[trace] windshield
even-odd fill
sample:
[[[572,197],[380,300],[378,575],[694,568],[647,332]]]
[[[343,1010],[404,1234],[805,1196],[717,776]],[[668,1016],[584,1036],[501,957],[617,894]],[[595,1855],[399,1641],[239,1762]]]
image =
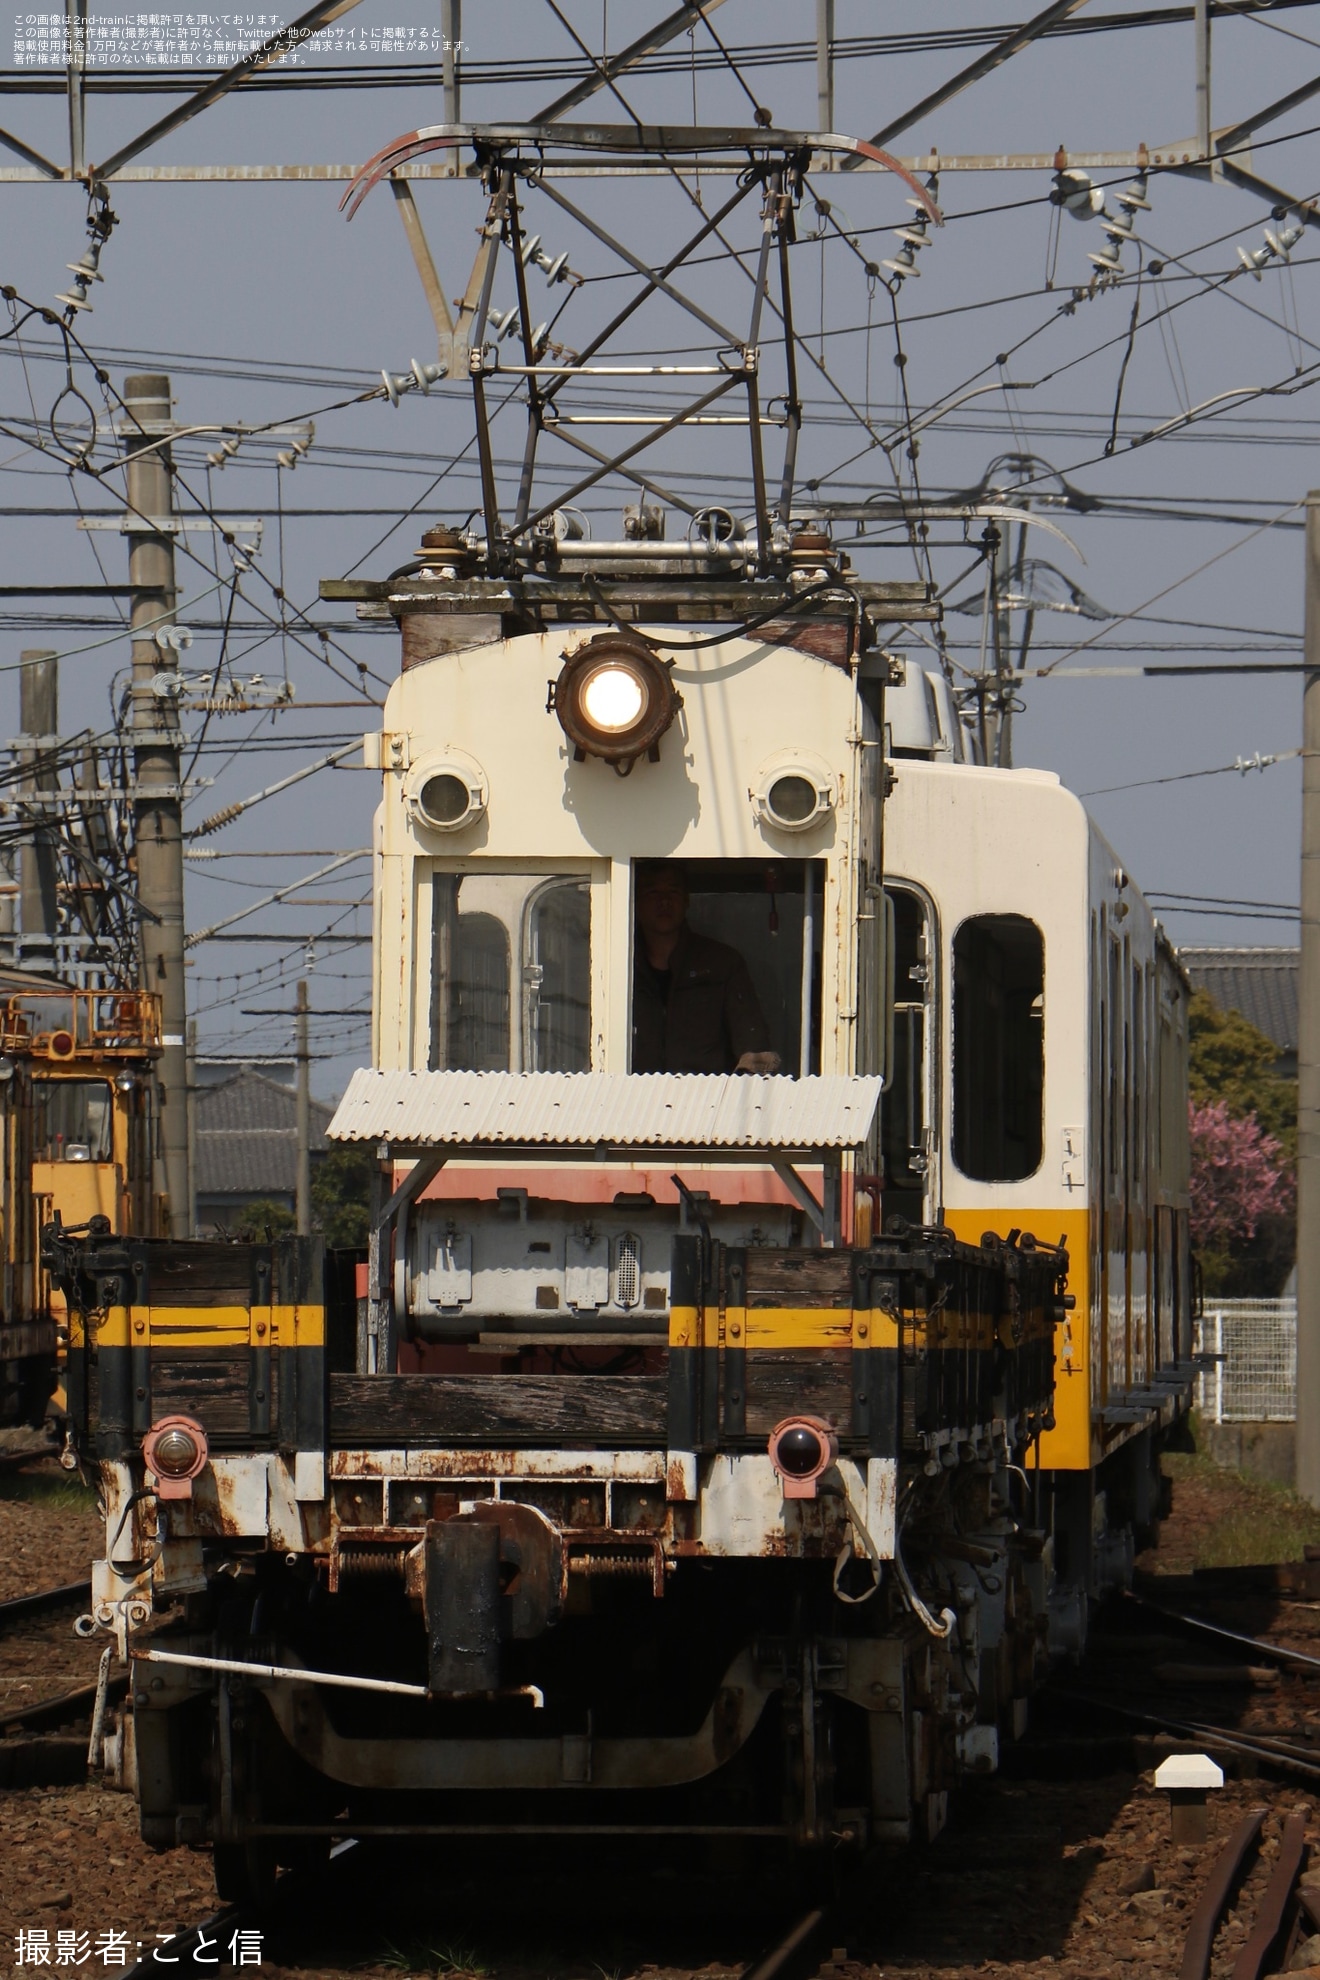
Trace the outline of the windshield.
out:
[[[38,1079],[33,1081],[34,1159],[38,1161],[74,1161],[109,1162],[113,1159],[112,1132],[112,1097],[110,1083],[101,1080],[59,1079]]]
[[[584,1072],[590,1068],[591,995],[590,886],[584,876],[438,873],[434,876],[431,1056],[432,1069]]]

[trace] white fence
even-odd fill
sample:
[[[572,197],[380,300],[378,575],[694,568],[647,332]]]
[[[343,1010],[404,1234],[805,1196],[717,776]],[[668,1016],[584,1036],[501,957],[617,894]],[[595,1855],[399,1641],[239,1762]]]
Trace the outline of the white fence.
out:
[[[1194,1324],[1194,1351],[1216,1359],[1198,1373],[1195,1405],[1205,1421],[1216,1423],[1235,1422],[1294,1421],[1296,1413],[1296,1367],[1297,1307],[1295,1297],[1278,1299],[1206,1301],[1203,1319]]]

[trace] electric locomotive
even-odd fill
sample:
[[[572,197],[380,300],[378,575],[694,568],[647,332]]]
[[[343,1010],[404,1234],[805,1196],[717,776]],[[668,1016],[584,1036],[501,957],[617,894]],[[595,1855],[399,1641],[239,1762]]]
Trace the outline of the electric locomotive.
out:
[[[50,1236],[46,1255],[71,1308],[70,1409],[108,1510],[92,1616],[132,1665],[130,1697],[107,1757],[137,1794],[148,1841],[212,1845],[222,1893],[260,1897],[275,1870],[342,1835],[597,1831],[775,1838],[812,1852],[935,1833],[960,1773],[993,1769],[1051,1655],[1080,1647],[1089,1603],[1127,1572],[1135,1536],[1158,1517],[1158,1446],[1189,1396],[1185,981],[1140,898],[1074,797],[1045,773],[978,768],[945,685],[885,649],[889,628],[937,613],[926,587],[860,581],[820,524],[787,533],[750,612],[729,529],[586,545],[547,529],[527,582],[487,563],[478,529],[429,531],[412,575],[326,590],[400,622],[403,665],[366,756],[378,769],[372,1065],[354,1074],[329,1135],[371,1150],[376,1177],[365,1261],[296,1238],[243,1247]],[[653,945],[644,896],[659,874],[681,903],[682,942]],[[749,982],[759,1021],[738,1035],[727,998]],[[686,996],[697,1046],[671,1029]]]
[[[848,153],[907,185],[906,267],[941,218],[935,193],[872,144],[768,125],[446,125],[408,133],[373,157],[344,196],[350,214],[389,175],[438,330],[437,361],[381,376],[389,403],[447,380],[472,392],[480,516],[426,532],[416,562],[385,580],[327,583],[321,594],[400,625],[403,669],[364,755],[383,780],[376,830],[372,1065],[355,1074],[329,1132],[372,1153],[369,1255],[346,1259],[307,1239],[230,1247],[51,1233],[45,1252],[71,1312],[69,1408],[108,1510],[88,1627],[113,1632],[133,1683],[104,1757],[137,1793],[148,1840],[210,1844],[224,1894],[259,1899],[277,1869],[350,1834],[752,1837],[816,1854],[935,1832],[960,1772],[993,1768],[1051,1654],[1080,1644],[1088,1602],[1125,1573],[1136,1533],[1158,1515],[1157,1447],[1189,1395],[1183,978],[1079,803],[1049,778],[975,767],[945,687],[887,651],[893,628],[939,616],[933,585],[862,578],[795,488],[804,411],[790,297],[796,218],[816,154]],[[565,186],[637,157],[710,161],[734,183],[651,271]],[[466,150],[485,205],[471,278],[451,319],[402,170],[422,153]],[[537,204],[575,227],[573,254],[614,254],[638,285],[624,302],[575,274],[571,350],[534,323],[527,274],[564,275],[524,223]],[[752,517],[707,509],[638,468],[643,450],[678,429],[708,467],[713,437],[745,436]],[[656,297],[701,327],[693,365],[604,349]],[[502,489],[488,391],[503,372],[527,417],[517,486]],[[727,268],[698,249],[756,205],[742,322],[732,322]],[[616,475],[640,490],[616,540],[593,540],[577,499]],[[554,444],[592,463],[545,499],[539,453]],[[610,455],[576,429],[624,425],[630,440]],[[502,253],[518,306],[492,311]],[[773,495],[767,446],[784,441]]]

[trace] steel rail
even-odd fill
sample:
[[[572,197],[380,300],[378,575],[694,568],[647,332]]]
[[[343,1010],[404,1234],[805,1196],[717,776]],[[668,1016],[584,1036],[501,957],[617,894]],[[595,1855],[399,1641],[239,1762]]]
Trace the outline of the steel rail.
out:
[[[209,1965],[212,1961],[197,1961],[197,1955],[205,1944],[215,1945],[218,1954],[222,1952],[225,1937],[230,1938],[247,1922],[248,1914],[239,1906],[231,1904],[194,1927],[184,1928],[141,1959],[123,1975],[123,1980],[160,1980],[161,1968],[183,1963]],[[216,1957],[215,1966],[232,1965],[232,1958]]]
[[[806,1913],[773,1949],[747,1969],[741,1980],[787,1980],[787,1976],[809,1970],[798,1963],[806,1960],[817,1941],[827,1917],[826,1910],[815,1908]]]
[[[1307,1811],[1297,1809],[1285,1820],[1278,1858],[1260,1902],[1256,1922],[1246,1942],[1240,1950],[1232,1969],[1232,1980],[1258,1980],[1269,1956],[1279,1940],[1305,1855]]]
[[[1312,1782],[1320,1782],[1320,1755],[1306,1754],[1287,1744],[1264,1736],[1246,1734],[1211,1723],[1180,1719],[1169,1715],[1120,1704],[1099,1694],[1059,1687],[1054,1696],[1143,1725],[1160,1729],[1181,1739],[1199,1741],[1246,1754]]]
[[[1124,1599],[1146,1612],[1183,1625],[1196,1632],[1210,1635],[1241,1648],[1250,1648],[1268,1660],[1302,1669],[1320,1669],[1320,1658],[1273,1643],[1269,1640],[1230,1630],[1199,1617],[1177,1610],[1127,1590]]]
[[[83,1580],[22,1596],[0,1604],[0,1628],[28,1617],[75,1604],[91,1597],[91,1580]]]
[[[1223,1846],[1197,1902],[1189,1923],[1178,1980],[1208,1980],[1213,1944],[1222,1915],[1243,1871],[1248,1857],[1257,1844],[1266,1812],[1263,1808],[1254,1810],[1242,1819]]]
[[[50,1699],[0,1713],[0,1735],[19,1730],[35,1731],[56,1727],[84,1714],[84,1708],[94,1708],[99,1687],[96,1681],[75,1688]],[[106,1696],[108,1701],[120,1702],[127,1691],[127,1678],[121,1674],[109,1680]]]

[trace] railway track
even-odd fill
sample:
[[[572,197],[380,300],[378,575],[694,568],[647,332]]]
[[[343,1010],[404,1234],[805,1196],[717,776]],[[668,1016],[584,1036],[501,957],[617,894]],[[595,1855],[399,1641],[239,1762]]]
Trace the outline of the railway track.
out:
[[[28,1465],[49,1458],[59,1456],[58,1447],[54,1444],[45,1447],[23,1448],[15,1450],[0,1450],[0,1475],[18,1471]]]
[[[1231,1980],[1259,1980],[1268,1963],[1275,1968],[1281,1952],[1285,1967],[1300,1932],[1302,1918],[1309,1908],[1299,1899],[1298,1884],[1306,1859],[1306,1810],[1292,1812],[1284,1822],[1277,1860],[1260,1899],[1251,1929],[1233,1964]],[[1258,1844],[1266,1812],[1259,1808],[1244,1818],[1226,1841],[1202,1891],[1189,1923],[1179,1980],[1208,1980],[1217,1934]]]
[[[297,1933],[301,1919],[320,1911],[324,1904],[324,1872],[293,1870],[281,1872],[270,1907],[258,1915],[237,1904],[226,1905],[197,1924],[183,1927],[127,1970],[124,1980],[159,1980],[162,1965],[191,1966],[200,1951],[216,1954],[219,1968],[234,1965],[233,1940],[239,1932],[257,1930],[284,1936]],[[846,1893],[836,1904],[811,1907],[786,1930],[780,1939],[745,1968],[740,1980],[811,1980],[821,1962],[821,1950],[846,1901]],[[332,1851],[333,1862],[365,1846],[347,1838]]]
[[[1287,1593],[1287,1570],[1227,1570],[1219,1577],[1197,1577],[1196,1610],[1185,1609],[1163,1595],[1129,1594],[1109,1607],[1079,1675],[1056,1680],[1044,1697],[1043,1716],[1048,1723],[1064,1716],[1107,1719],[1183,1745],[1195,1743],[1225,1763],[1240,1763],[1315,1786],[1320,1778],[1320,1656],[1280,1637],[1320,1640],[1320,1602],[1310,1598],[1315,1569],[1307,1563],[1302,1594]],[[1243,1619],[1238,1612],[1226,1620],[1206,1611],[1225,1606],[1236,1613],[1254,1601],[1274,1610],[1269,1636],[1231,1625]]]
[[[87,1579],[39,1591],[0,1603],[0,1632],[12,1624],[43,1614],[91,1600],[91,1581]]]

